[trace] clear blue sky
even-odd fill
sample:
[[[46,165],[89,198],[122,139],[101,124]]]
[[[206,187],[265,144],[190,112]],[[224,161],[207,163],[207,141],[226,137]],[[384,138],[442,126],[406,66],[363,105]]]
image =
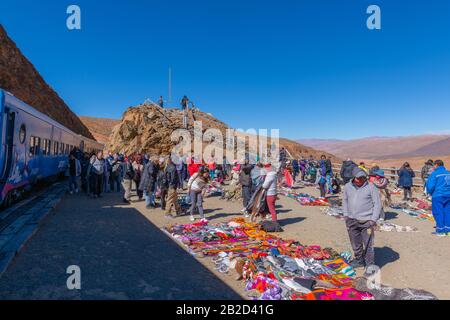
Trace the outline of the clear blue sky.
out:
[[[72,0],[0,1],[0,21],[13,39],[49,83],[78,115],[120,118],[126,107],[138,104],[148,97],[156,100],[160,94],[167,96],[167,70],[170,65],[174,72],[173,93],[177,103],[185,93],[203,110],[208,111],[235,128],[280,128],[282,136],[290,138],[351,138],[369,136],[407,135],[450,130],[450,1],[442,0],[413,1],[397,0],[380,1],[316,0],[269,1],[253,0],[138,1]],[[82,31],[68,31],[66,27],[66,7],[77,3],[82,9]],[[369,31],[366,27],[366,10],[369,4],[378,4],[382,10],[382,31]]]

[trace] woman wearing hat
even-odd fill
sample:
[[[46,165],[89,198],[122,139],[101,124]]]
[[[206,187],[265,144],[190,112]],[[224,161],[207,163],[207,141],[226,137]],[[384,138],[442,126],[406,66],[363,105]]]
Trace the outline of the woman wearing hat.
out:
[[[391,196],[389,191],[388,189],[389,181],[385,176],[385,174],[383,170],[379,169],[375,170],[371,170],[371,172],[369,178],[369,182],[373,183],[376,186],[380,193],[380,197],[382,205],[382,211],[380,216],[380,220],[384,220],[385,218],[385,210],[392,204],[391,200]]]

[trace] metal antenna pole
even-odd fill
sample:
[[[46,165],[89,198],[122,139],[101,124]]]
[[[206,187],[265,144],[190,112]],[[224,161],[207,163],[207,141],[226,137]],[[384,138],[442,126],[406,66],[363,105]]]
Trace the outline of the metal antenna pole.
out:
[[[168,86],[168,91],[169,89],[168,96],[168,104],[170,108],[172,101],[172,69],[173,68],[169,67],[168,80],[169,81]]]

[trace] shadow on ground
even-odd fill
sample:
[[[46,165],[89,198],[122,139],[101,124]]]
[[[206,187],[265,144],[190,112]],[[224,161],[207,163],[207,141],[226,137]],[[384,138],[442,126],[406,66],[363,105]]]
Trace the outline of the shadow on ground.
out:
[[[392,249],[393,248],[387,247],[386,246],[381,248],[376,247],[375,250],[374,248],[375,252],[376,265],[381,268],[385,266],[390,263],[392,263],[400,259],[400,254]]]
[[[99,200],[89,199],[83,196],[67,197],[50,217],[13,263],[0,280],[0,299],[143,299],[185,299],[189,300],[208,299],[241,299],[241,296],[223,282],[135,209],[130,207],[116,207],[115,196],[108,195]],[[66,281],[69,276],[66,272],[67,266],[76,265],[80,267],[82,289],[78,291],[71,291],[67,289]]]

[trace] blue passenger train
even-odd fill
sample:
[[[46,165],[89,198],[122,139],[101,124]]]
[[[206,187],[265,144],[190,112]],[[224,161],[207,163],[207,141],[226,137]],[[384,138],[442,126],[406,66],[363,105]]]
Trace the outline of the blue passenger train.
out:
[[[76,147],[85,152],[91,152],[103,149],[103,145],[94,140],[76,134],[62,125],[18,99],[8,92],[0,88],[0,205],[7,206],[14,200],[18,198],[23,191],[31,189],[38,181],[65,173],[68,163],[68,156],[71,150]]]

